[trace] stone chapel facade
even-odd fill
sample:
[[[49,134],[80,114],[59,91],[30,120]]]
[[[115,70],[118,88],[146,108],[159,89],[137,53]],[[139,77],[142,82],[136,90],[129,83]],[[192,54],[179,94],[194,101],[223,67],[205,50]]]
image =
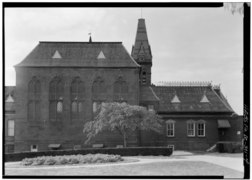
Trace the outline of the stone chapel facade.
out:
[[[237,115],[233,110],[219,88],[209,83],[181,83],[158,86],[151,83],[151,74],[152,62],[152,54],[150,45],[148,40],[145,19],[139,19],[135,41],[130,55],[121,42],[64,42],[40,42],[22,62],[15,66],[16,74],[16,87],[5,87],[5,150],[13,152],[34,151],[44,151],[54,149],[71,149],[91,147],[95,144],[101,144],[105,147],[115,147],[123,144],[122,137],[114,132],[104,132],[99,135],[89,144],[84,144],[86,139],[83,130],[84,123],[92,120],[98,106],[103,102],[124,102],[134,105],[144,106],[150,110],[155,110],[164,120],[164,129],[162,135],[149,131],[140,131],[133,134],[128,143],[129,146],[172,146],[176,149],[193,150],[206,150],[219,141],[241,141],[242,127]],[[8,99],[8,109],[6,105]]]

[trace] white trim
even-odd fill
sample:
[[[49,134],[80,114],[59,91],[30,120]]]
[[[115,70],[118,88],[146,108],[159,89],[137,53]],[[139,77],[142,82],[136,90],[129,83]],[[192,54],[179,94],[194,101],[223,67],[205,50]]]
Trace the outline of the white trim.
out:
[[[36,144],[32,144],[30,147],[31,152],[38,152],[38,145]],[[33,146],[36,146],[36,148],[33,148]]]

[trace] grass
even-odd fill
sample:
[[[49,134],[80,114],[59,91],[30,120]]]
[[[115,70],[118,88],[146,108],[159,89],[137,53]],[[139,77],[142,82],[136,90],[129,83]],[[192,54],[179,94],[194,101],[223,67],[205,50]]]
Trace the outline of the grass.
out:
[[[30,175],[39,176],[37,175],[44,176],[48,175],[65,176],[89,176],[101,175],[105,176],[108,175],[112,176],[119,175],[119,176],[126,175],[126,176],[131,175],[136,175],[149,176],[153,175],[158,176],[165,176],[163,175],[170,176],[179,175],[183,176],[184,175],[188,176],[193,175],[191,176],[204,175],[220,175],[226,178],[243,178],[243,173],[227,168],[209,163],[205,162],[197,161],[172,161],[168,162],[154,162],[141,164],[135,163],[129,164],[103,165],[96,165],[68,166],[57,168],[53,168],[53,166],[49,168],[5,168],[5,175]]]

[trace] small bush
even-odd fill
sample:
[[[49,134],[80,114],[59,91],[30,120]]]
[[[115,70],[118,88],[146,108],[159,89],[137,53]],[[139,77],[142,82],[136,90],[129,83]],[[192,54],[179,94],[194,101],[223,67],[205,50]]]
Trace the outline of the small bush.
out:
[[[56,159],[52,157],[49,157],[48,159],[47,157],[44,163],[44,165],[52,165],[56,164]]]
[[[61,156],[43,156],[35,158],[26,158],[21,161],[21,164],[27,166],[47,165],[57,165],[72,164],[76,164],[95,163],[99,163],[114,162],[123,161],[123,158],[119,155],[98,154],[91,154],[83,155],[77,154],[79,155],[71,155],[65,156],[67,155]]]

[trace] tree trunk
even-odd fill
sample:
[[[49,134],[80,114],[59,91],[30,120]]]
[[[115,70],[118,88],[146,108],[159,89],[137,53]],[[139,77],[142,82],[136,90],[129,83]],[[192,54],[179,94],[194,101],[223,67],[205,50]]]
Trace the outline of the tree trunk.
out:
[[[124,142],[124,147],[127,147],[127,140],[126,133],[123,134]]]

